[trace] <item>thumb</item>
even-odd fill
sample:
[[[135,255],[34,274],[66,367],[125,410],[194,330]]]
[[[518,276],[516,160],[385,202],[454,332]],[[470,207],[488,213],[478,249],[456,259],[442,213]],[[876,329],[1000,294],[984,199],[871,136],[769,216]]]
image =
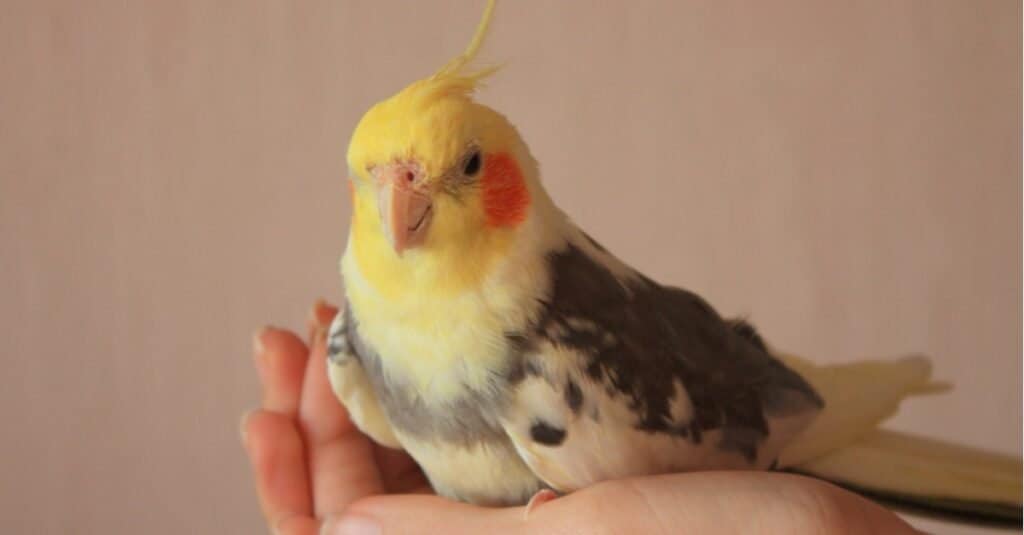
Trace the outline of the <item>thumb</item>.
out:
[[[473,535],[485,533],[498,535],[588,533],[673,533],[677,525],[664,531],[652,514],[652,506],[634,486],[605,482],[582,491],[560,497],[536,507],[528,515],[525,507],[490,508],[471,505],[431,495],[380,495],[362,499],[352,504],[342,516],[329,518],[325,523],[320,535],[385,535],[400,534],[423,535]]]
[[[349,506],[343,515],[327,518],[320,535],[389,535],[393,534],[426,535],[466,535],[483,533],[508,534],[524,532],[524,508],[486,508],[453,501],[433,495],[382,495],[362,499]]]
[[[364,499],[352,505],[344,517],[325,525],[324,535],[454,534],[587,533],[700,533],[733,534],[750,533],[752,526],[769,533],[917,533],[911,527],[894,514],[860,497],[823,482],[793,475],[763,472],[700,472],[603,482],[543,504],[526,516],[524,507],[492,509],[473,506],[426,495],[381,496]]]
[[[362,499],[352,504],[342,516],[330,518],[325,522],[321,535],[390,535],[394,534],[431,535],[445,534],[462,535],[485,533],[498,535],[588,533],[672,533],[677,526],[664,531],[652,516],[651,505],[631,486],[625,486],[615,483],[602,483],[585,490],[554,499],[537,507],[527,514],[526,507],[489,508],[460,503],[433,495],[381,495]]]

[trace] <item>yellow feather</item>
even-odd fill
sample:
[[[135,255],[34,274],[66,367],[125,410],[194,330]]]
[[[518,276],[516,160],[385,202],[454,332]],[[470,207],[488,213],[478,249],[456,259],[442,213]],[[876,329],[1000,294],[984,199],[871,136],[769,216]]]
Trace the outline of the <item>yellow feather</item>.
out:
[[[495,0],[488,0],[484,12],[472,39],[464,52],[452,60],[430,78],[436,80],[456,78],[463,68],[475,58],[487,34],[495,6]],[[473,82],[473,87],[479,80],[496,72],[497,67],[484,69],[464,78]]]

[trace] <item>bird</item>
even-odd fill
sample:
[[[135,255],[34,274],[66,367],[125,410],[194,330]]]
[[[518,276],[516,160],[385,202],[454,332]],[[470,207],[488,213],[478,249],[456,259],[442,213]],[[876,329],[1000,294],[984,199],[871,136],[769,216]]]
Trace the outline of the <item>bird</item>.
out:
[[[824,365],[774,349],[747,319],[725,317],[695,292],[656,282],[614,255],[559,209],[542,184],[540,166],[508,117],[477,100],[478,90],[499,68],[473,66],[492,19],[495,2],[490,0],[467,48],[444,66],[369,108],[355,127],[346,153],[353,215],[339,269],[344,282],[344,305],[327,330],[327,370],[333,390],[359,429],[382,446],[405,450],[419,464],[437,494],[486,506],[534,505],[609,479],[701,470],[788,470],[826,479],[870,495],[941,512],[1021,523],[1021,460],[879,428],[907,397],[944,392],[949,386],[933,379],[930,361],[924,356]]]

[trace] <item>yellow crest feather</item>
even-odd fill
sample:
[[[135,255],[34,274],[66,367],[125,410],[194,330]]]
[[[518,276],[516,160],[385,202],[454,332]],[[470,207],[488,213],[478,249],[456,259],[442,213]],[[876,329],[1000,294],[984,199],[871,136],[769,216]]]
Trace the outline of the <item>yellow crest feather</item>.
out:
[[[474,59],[482,44],[487,34],[495,5],[495,0],[489,0],[476,30],[470,42],[464,52],[450,61],[430,78],[435,79],[458,75],[463,68]]]
[[[451,60],[430,77],[423,81],[432,91],[433,95],[457,93],[470,94],[477,88],[481,80],[495,73],[500,68],[496,66],[483,68],[474,72],[464,72],[465,67],[474,60],[487,35],[495,6],[497,0],[488,0],[480,21],[470,42],[463,52]]]

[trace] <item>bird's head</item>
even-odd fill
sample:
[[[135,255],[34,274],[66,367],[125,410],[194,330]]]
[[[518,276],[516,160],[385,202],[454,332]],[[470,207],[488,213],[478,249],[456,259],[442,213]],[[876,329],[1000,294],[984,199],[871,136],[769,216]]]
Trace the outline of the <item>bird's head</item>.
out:
[[[409,275],[433,276],[434,282],[459,286],[479,278],[494,259],[507,249],[530,214],[531,200],[542,195],[538,181],[536,165],[513,125],[500,113],[475,101],[473,95],[478,83],[494,69],[466,73],[466,65],[473,58],[486,30],[493,6],[491,2],[468,50],[430,77],[414,82],[393,96],[373,106],[360,120],[352,137],[348,153],[354,201],[351,239],[361,263],[374,263],[366,268],[391,279]]]

